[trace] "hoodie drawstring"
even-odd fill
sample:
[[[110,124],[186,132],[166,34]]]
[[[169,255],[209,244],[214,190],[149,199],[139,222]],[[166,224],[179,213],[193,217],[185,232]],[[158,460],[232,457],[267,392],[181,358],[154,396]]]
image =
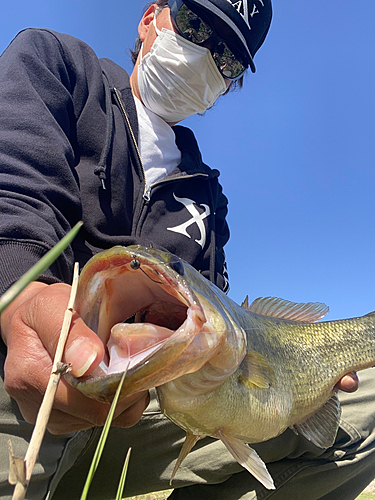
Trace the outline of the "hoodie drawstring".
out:
[[[106,170],[108,157],[111,146],[112,141],[113,129],[113,116],[112,103],[111,92],[107,78],[103,72],[103,78],[105,93],[105,104],[107,121],[106,124],[105,140],[98,165],[94,170],[94,174],[97,175],[101,182],[103,190],[106,190],[105,182],[106,178]]]

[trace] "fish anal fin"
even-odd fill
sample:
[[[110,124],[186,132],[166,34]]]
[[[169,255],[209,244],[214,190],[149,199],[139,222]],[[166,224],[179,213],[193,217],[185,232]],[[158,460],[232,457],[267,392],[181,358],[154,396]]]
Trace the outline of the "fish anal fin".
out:
[[[273,297],[266,297],[264,298],[258,298],[253,301],[251,305],[247,307],[248,310],[254,313],[266,316],[307,323],[314,323],[326,315],[330,309],[324,303],[296,303]]]
[[[333,394],[323,407],[310,416],[304,421],[292,426],[293,431],[297,434],[301,434],[315,445],[321,448],[328,448],[332,446],[335,440],[340,421],[341,411],[341,406],[337,394]]]
[[[224,444],[228,450],[239,464],[247,470],[262,484],[268,489],[275,489],[275,486],[271,476],[268,471],[264,463],[255,450],[254,450],[244,442],[237,438],[229,436],[221,431],[218,431],[217,436]]]
[[[253,351],[248,353],[247,353],[240,366],[241,372],[238,378],[239,383],[246,386],[251,389],[259,388],[262,389],[267,389],[275,384],[275,377],[274,372],[265,358],[257,352]]]
[[[176,474],[178,469],[183,461],[197,442],[197,441],[201,439],[206,436],[195,435],[191,432],[187,432],[185,440],[181,449],[175,465],[170,479],[170,486]]]

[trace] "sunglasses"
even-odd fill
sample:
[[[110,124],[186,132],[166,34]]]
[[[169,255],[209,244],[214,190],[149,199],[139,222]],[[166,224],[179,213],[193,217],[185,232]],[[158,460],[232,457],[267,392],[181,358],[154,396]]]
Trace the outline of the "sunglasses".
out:
[[[179,34],[189,41],[195,44],[200,45],[209,40],[211,45],[210,50],[215,63],[224,78],[234,81],[240,78],[248,67],[247,58],[242,54],[240,49],[231,42],[222,38],[216,32],[207,16],[201,11],[199,15],[191,10],[182,0],[170,0],[169,4],[172,22]]]

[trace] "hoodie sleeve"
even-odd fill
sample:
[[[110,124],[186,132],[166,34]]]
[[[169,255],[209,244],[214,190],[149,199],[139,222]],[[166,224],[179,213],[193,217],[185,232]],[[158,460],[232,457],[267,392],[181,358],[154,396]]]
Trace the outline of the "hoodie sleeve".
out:
[[[0,58],[0,260],[2,264],[0,272],[0,294],[4,291],[27,270],[69,230],[81,218],[80,193],[75,169],[79,156],[77,141],[77,121],[87,99],[88,89],[86,73],[94,70],[98,63],[95,55],[87,45],[67,35],[59,35],[47,30],[28,29],[18,34]],[[63,281],[70,282],[73,263],[73,252],[69,248],[45,274],[42,279],[47,282]]]

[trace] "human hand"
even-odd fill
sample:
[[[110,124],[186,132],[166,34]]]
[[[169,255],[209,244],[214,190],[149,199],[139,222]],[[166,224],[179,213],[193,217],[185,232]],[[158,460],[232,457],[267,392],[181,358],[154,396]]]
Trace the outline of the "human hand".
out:
[[[356,391],[358,389],[359,383],[358,377],[356,373],[354,372],[350,372],[340,379],[340,381],[336,384],[336,388],[345,392],[351,393]]]
[[[48,285],[33,281],[1,315],[1,334],[8,350],[5,365],[5,388],[12,398],[16,401],[25,420],[30,423],[34,423],[50,376],[55,352],[70,294],[71,286],[64,284]],[[103,425],[111,405],[87,398],[62,379],[57,390],[53,407],[47,429],[54,434],[61,434]],[[97,367],[104,357],[104,347],[98,336],[86,326],[78,314],[74,314],[65,350],[65,362],[72,364],[72,374],[76,377],[89,373]],[[119,401],[115,413],[113,425],[121,427],[130,427],[138,422],[149,402],[149,395],[146,390]]]

